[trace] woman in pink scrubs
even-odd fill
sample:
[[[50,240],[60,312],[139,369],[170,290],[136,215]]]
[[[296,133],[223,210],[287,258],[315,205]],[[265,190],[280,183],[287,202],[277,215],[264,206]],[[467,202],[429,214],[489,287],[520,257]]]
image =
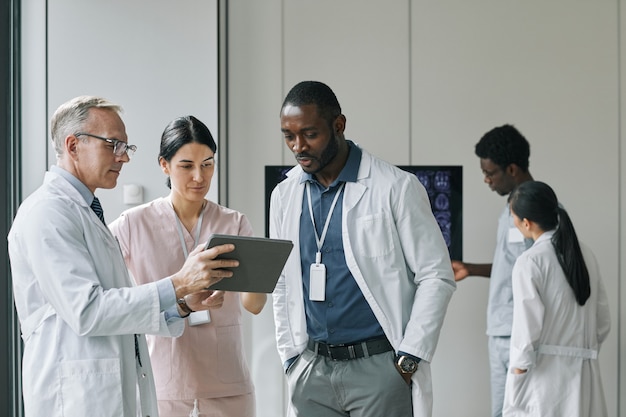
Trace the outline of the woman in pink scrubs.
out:
[[[138,285],[179,271],[188,255],[199,245],[203,245],[212,233],[251,236],[254,231],[245,215],[205,199],[215,168],[215,154],[217,146],[208,128],[192,115],[175,119],[166,127],[162,135],[158,160],[162,170],[167,177],[167,185],[170,189],[169,195],[125,211],[109,227],[118,239],[127,265]],[[205,312],[193,312],[188,317],[184,334],[178,338],[147,336],[155,378],[160,417],[231,416],[244,417],[255,416],[254,389],[244,354],[242,339],[242,315],[240,305],[253,314],[259,314],[266,302],[266,294],[215,291],[207,302],[217,307]],[[185,311],[184,301],[180,300],[181,306]]]

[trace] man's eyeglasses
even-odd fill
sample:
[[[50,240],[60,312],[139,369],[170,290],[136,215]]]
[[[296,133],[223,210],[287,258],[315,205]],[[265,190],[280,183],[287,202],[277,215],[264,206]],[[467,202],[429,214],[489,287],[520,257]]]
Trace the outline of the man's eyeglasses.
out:
[[[137,149],[137,145],[129,145],[125,142],[115,139],[107,138],[83,132],[73,134],[77,137],[81,136],[85,136],[92,137],[97,139],[102,140],[113,145],[113,152],[115,156],[122,157],[126,153],[130,159],[134,153]]]

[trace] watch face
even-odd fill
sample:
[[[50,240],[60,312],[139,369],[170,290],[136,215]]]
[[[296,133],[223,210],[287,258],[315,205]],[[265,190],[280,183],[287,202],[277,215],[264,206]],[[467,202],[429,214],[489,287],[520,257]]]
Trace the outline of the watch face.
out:
[[[404,356],[399,359],[398,364],[403,373],[413,373],[417,370],[418,366],[418,362],[411,358],[406,356]]]

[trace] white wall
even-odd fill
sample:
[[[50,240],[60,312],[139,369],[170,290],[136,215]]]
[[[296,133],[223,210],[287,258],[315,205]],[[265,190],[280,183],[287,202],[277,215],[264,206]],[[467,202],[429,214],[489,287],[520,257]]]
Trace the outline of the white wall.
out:
[[[484,132],[494,126],[507,122],[515,124],[531,142],[531,172],[535,178],[551,184],[570,213],[580,237],[595,250],[609,291],[611,310],[615,325],[602,351],[601,362],[610,415],[617,415],[618,308],[618,209],[618,167],[619,123],[617,101],[618,65],[616,2],[587,2],[452,1],[413,3],[413,119],[414,156],[419,162],[444,160],[465,165],[464,200],[464,253],[468,260],[488,261],[492,255],[497,213],[505,202],[483,184],[473,146]],[[489,394],[487,385],[478,382],[488,380],[484,330],[486,283],[476,278],[460,284],[452,302],[433,372],[437,379],[435,407],[439,416],[454,415],[460,404],[467,406],[466,415],[486,415],[485,401]],[[445,401],[447,390],[457,393],[458,402]],[[467,351],[479,353],[479,361],[467,360]],[[467,335],[470,328],[476,334]]]
[[[121,211],[132,206],[122,203],[122,185],[132,183],[144,187],[144,201],[168,194],[164,176],[157,162],[161,134],[168,123],[177,117],[191,114],[204,121],[218,142],[217,13],[217,0],[181,0],[177,1],[153,0],[147,8],[143,1],[112,0],[105,2],[89,2],[78,0],[55,0],[48,3],[24,1],[23,20],[24,45],[23,104],[25,150],[48,148],[47,160],[41,170],[55,163],[55,156],[49,144],[49,119],[59,105],[77,95],[99,95],[121,105],[130,143],[139,146],[132,161],[124,166],[116,189],[98,191],[108,221],[115,219]],[[24,195],[31,192],[41,183],[41,172],[30,171],[30,163],[24,177]],[[215,174],[209,196],[217,200],[217,176]]]
[[[613,329],[600,357],[610,416],[618,416],[619,397],[626,398],[626,362],[620,355],[619,330],[626,331],[626,316],[618,317],[620,300],[626,300],[626,289],[619,285],[626,253],[626,227],[621,208],[626,204],[625,141],[621,131],[623,110],[626,32],[623,2],[599,0],[593,2],[490,0],[462,1],[389,0],[385,2],[268,0],[228,2],[228,155],[218,151],[221,165],[227,162],[229,206],[247,213],[258,235],[265,234],[264,165],[294,163],[280,136],[278,113],[282,99],[292,85],[307,78],[327,82],[336,92],[347,117],[347,136],[384,159],[397,164],[447,164],[464,166],[464,256],[467,261],[490,262],[493,251],[497,216],[505,201],[484,186],[473,147],[483,133],[497,125],[513,122],[531,142],[531,171],[534,176],[553,185],[575,222],[580,237],[593,248],[600,262],[610,298]],[[123,105],[130,141],[140,146],[135,158],[124,169],[119,183],[138,183],[146,188],[146,200],[167,193],[156,160],[160,135],[167,122],[181,114],[195,114],[217,132],[216,50],[215,1],[190,0],[141,2],[137,1],[86,2],[78,0],[48,0],[48,16],[42,6],[24,0],[24,131],[25,135],[24,192],[28,193],[41,183],[41,175],[53,158],[45,153],[48,118],[59,104],[77,94],[100,94]],[[470,278],[460,283],[451,303],[433,366],[436,416],[484,416],[489,414],[489,382],[485,330],[487,279]],[[270,305],[260,316],[248,320],[247,342],[257,391],[258,417],[277,417],[285,404],[282,370],[274,345],[272,314]],[[99,193],[109,219],[113,219],[123,208],[120,189]]]
[[[618,2],[478,0],[364,2],[357,0],[303,2],[295,0],[268,0],[261,2],[231,2],[229,13],[229,113],[231,142],[236,141],[229,157],[230,205],[249,214],[257,230],[264,225],[262,166],[293,163],[293,158],[281,141],[278,115],[283,96],[297,81],[314,78],[328,83],[336,91],[347,118],[347,136],[393,164],[456,164],[464,166],[464,256],[467,261],[490,262],[494,247],[496,219],[505,202],[484,185],[473,146],[488,129],[506,123],[514,123],[531,141],[531,174],[553,185],[575,222],[580,237],[596,251],[608,289],[614,326],[601,354],[601,365],[610,416],[618,416],[618,389],[619,329],[626,325],[618,316],[620,263],[619,242],[625,239],[619,201],[624,198],[624,174],[620,169],[624,156],[620,126],[620,85],[618,35],[623,19],[617,19]],[[485,320],[488,284],[486,279],[472,278],[460,283],[451,303],[433,367],[435,397],[434,416],[483,416],[489,414],[489,378],[485,330]],[[271,416],[271,400],[259,412],[261,416]],[[626,367],[622,364],[622,382]]]

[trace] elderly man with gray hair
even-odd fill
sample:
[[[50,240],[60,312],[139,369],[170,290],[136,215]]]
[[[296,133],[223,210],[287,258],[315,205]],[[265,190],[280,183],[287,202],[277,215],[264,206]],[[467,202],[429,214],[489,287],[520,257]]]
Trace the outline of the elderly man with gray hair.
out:
[[[144,333],[178,337],[184,329],[183,317],[188,310],[209,309],[206,288],[233,273],[222,268],[237,266],[237,261],[215,259],[219,254],[233,251],[233,245],[224,245],[203,252],[200,246],[193,251],[179,272],[152,283],[135,286],[129,276],[117,241],[106,226],[101,205],[94,194],[97,188],[111,189],[115,187],[123,165],[128,162],[137,146],[129,145],[119,106],[99,97],[81,96],[62,104],[51,118],[51,133],[58,161],[45,175],[44,182],[20,207],[8,236],[15,302],[24,342],[23,371],[23,390],[25,417],[81,416],[92,415],[116,417],[157,416],[156,398],[150,362]]]

